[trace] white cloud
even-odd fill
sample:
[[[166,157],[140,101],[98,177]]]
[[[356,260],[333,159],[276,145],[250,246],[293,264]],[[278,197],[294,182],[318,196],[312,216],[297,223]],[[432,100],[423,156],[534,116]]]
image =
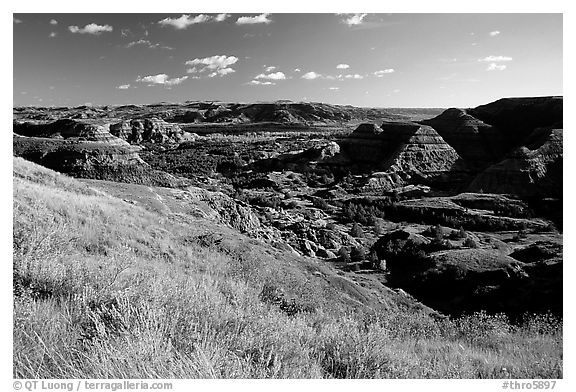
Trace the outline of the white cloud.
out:
[[[380,70],[373,73],[374,75],[378,77],[382,77],[386,74],[389,74],[395,72],[395,70],[393,69],[383,69],[385,70]]]
[[[494,37],[500,35],[500,31],[492,31],[488,34],[492,37]]]
[[[264,81],[264,82],[257,80],[253,80],[248,83],[250,85],[275,85],[276,83],[268,81]]]
[[[160,74],[156,75],[152,75],[143,77],[139,77],[135,80],[138,82],[149,83],[149,85],[160,85],[171,86],[180,84],[188,78],[188,76],[184,76],[179,78],[174,78],[170,79],[167,74]]]
[[[294,72],[300,72],[302,71],[298,68],[296,68],[295,67]]]
[[[340,89],[339,87],[329,87],[329,91],[330,90],[336,91]]]
[[[322,76],[322,75],[317,73],[313,71],[309,72],[308,72],[303,75],[302,76],[303,79],[311,80],[319,78],[323,77]]]
[[[219,14],[213,19],[217,22],[221,22],[225,20],[231,16],[231,15],[226,13],[222,13],[220,14]]]
[[[214,55],[214,56],[202,58],[196,58],[192,60],[188,60],[185,64],[191,66],[202,65],[209,69],[215,69],[226,68],[234,64],[238,61],[238,58],[234,56],[218,55]]]
[[[359,25],[363,23],[363,19],[368,15],[365,13],[355,13],[343,19],[343,23],[347,24],[348,26],[352,26]]]
[[[76,26],[68,26],[69,31],[73,33],[86,34],[98,35],[104,32],[113,32],[113,27],[109,25],[99,25],[95,23],[91,23],[82,28]]]
[[[245,16],[239,17],[236,22],[236,24],[240,25],[253,24],[268,24],[272,22],[272,20],[268,18],[269,14],[268,13],[264,13],[256,16],[251,17]]]
[[[57,36],[57,33],[55,32],[51,32],[49,35],[50,38],[53,38]]]
[[[13,17],[13,22],[14,24],[18,24],[23,23],[23,21],[15,17]]]
[[[514,59],[513,58],[506,56],[495,56],[491,55],[480,59],[477,61],[484,62],[506,62],[511,61]]]
[[[185,65],[192,66],[186,71],[189,73],[197,73],[210,72],[208,77],[223,76],[235,72],[230,66],[235,64],[238,60],[238,58],[234,56],[218,55],[202,58],[195,58],[195,59],[186,61]]]
[[[155,49],[159,48],[163,49],[172,50],[173,48],[168,46],[164,46],[159,43],[152,43],[152,42],[148,40],[141,39],[137,41],[134,41],[130,42],[124,46],[127,48],[130,48],[136,46],[145,46],[151,49]]]
[[[170,26],[180,30],[185,29],[192,25],[201,23],[205,23],[211,21],[215,17],[208,15],[202,14],[192,17],[186,14],[182,14],[179,18],[172,18],[168,17],[163,19],[158,22],[161,26]]]
[[[363,79],[363,76],[358,74],[348,74],[343,77],[346,79]]]
[[[286,78],[285,74],[282,72],[274,72],[276,73],[264,74],[260,74],[255,77],[255,79],[259,79],[276,80],[285,80]]]
[[[228,74],[236,72],[235,71],[235,70],[231,68],[221,68],[223,69],[218,69],[218,70],[209,74],[208,77],[212,78],[213,77],[220,76],[224,76]]]
[[[52,19],[48,22],[52,25],[57,25],[58,23],[58,21],[54,19]]]
[[[339,64],[335,67],[338,69],[347,69],[351,67],[347,64]]]
[[[502,71],[506,69],[508,67],[504,64],[490,63],[486,69],[488,71]]]
[[[276,69],[276,67],[274,66],[268,66],[266,67],[265,65],[266,69],[265,67],[265,72],[270,72]]]
[[[128,89],[130,88],[130,84],[126,84],[124,85],[120,85],[115,88],[122,90]]]

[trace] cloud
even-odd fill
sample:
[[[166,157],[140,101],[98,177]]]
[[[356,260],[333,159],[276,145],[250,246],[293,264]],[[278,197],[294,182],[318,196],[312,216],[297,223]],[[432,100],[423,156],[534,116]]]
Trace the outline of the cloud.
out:
[[[296,68],[295,67],[294,72],[300,72],[302,71],[298,68]]]
[[[335,67],[338,69],[347,69],[351,67],[347,64],[339,64]]]
[[[253,80],[248,83],[250,85],[276,85],[276,83],[268,81],[264,81],[264,82],[257,80]]]
[[[82,28],[76,26],[68,26],[69,31],[73,33],[86,34],[99,35],[103,32],[113,32],[113,27],[109,25],[99,25],[95,23],[91,23]]]
[[[393,69],[383,69],[385,70],[380,70],[373,73],[374,75],[378,77],[382,77],[387,74],[389,74],[395,72],[395,70]]]
[[[268,13],[264,13],[253,17],[245,16],[239,17],[236,22],[237,25],[258,24],[267,24],[272,23],[272,20],[268,18],[269,14]]]
[[[511,61],[514,59],[513,58],[506,56],[495,56],[491,55],[480,59],[477,61],[484,62],[506,62]]]
[[[363,19],[368,15],[365,13],[356,13],[354,14],[347,14],[345,15],[349,15],[341,21],[349,26],[361,25],[363,23]]]
[[[275,72],[277,73],[264,74],[260,74],[255,77],[255,79],[277,80],[285,80],[286,78],[285,74],[282,72]]]
[[[270,72],[276,69],[276,67],[274,66],[269,66],[265,68],[265,72]]]
[[[343,76],[345,77],[343,78],[348,79],[361,79],[365,78],[361,75],[357,74],[348,74]]]
[[[228,74],[236,72],[235,71],[235,70],[231,68],[221,68],[223,69],[218,69],[218,70],[209,74],[208,77],[212,78],[213,77],[220,76],[224,76]]]
[[[13,22],[14,24],[18,24],[23,23],[23,21],[15,17],[13,17]]]
[[[152,42],[148,40],[141,39],[137,41],[134,41],[130,42],[124,46],[127,48],[130,48],[136,46],[145,46],[151,49],[155,49],[159,48],[163,49],[172,50],[173,48],[168,46],[164,46],[159,43],[152,43]]]
[[[329,87],[329,91],[330,90],[336,91],[340,89],[339,87]]]
[[[55,32],[51,32],[49,35],[50,38],[53,38],[57,36],[57,33]]]
[[[130,88],[130,84],[126,84],[124,85],[120,85],[115,88],[122,90],[128,89]]]
[[[492,37],[494,37],[500,35],[500,31],[492,31],[488,34]]]
[[[148,86],[155,85],[161,85],[170,86],[177,85],[188,79],[188,76],[184,76],[179,78],[174,78],[170,79],[167,74],[159,74],[157,75],[153,75],[142,77],[139,76],[136,80],[138,82],[149,83]]]
[[[231,15],[226,13],[223,13],[219,14],[213,19],[217,22],[221,22],[229,18]]]
[[[189,73],[197,73],[210,72],[209,77],[222,76],[235,72],[230,66],[235,64],[238,60],[238,58],[234,56],[218,55],[202,58],[195,58],[195,59],[186,61],[185,65],[192,66],[186,71]]]
[[[490,63],[486,69],[486,71],[502,71],[506,69],[508,67],[504,64]]]
[[[52,25],[58,25],[58,21],[54,19],[52,19],[48,22]]]
[[[322,75],[317,73],[313,71],[309,72],[308,72],[303,75],[302,76],[303,79],[312,80],[323,77],[322,76]]]
[[[202,14],[192,17],[186,14],[182,14],[179,18],[172,18],[168,17],[161,20],[157,23],[164,27],[169,26],[173,27],[179,30],[185,29],[192,25],[196,24],[205,23],[211,21],[215,17],[208,15]]]

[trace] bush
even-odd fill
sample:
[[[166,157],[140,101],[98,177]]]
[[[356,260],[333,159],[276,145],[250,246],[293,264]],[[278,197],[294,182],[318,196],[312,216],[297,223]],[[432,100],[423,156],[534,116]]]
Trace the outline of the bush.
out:
[[[354,262],[359,262],[365,260],[366,256],[366,249],[361,246],[357,246],[352,249],[352,250],[350,254],[351,261]]]
[[[468,237],[463,243],[464,248],[465,247],[472,248],[478,248],[478,244],[472,238]]]
[[[349,250],[345,247],[341,247],[338,253],[340,260],[346,263],[350,263],[351,262],[351,258]]]
[[[312,201],[313,206],[320,209],[325,210],[330,208],[330,206],[324,199],[317,197],[319,198],[313,198]]]
[[[365,236],[364,232],[362,228],[358,223],[354,223],[351,230],[350,234],[354,237],[358,238],[362,238]]]

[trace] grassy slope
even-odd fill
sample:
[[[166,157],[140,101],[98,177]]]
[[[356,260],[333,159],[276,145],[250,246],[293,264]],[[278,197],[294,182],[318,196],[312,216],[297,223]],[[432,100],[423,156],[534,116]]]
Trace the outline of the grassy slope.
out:
[[[434,321],[429,317],[393,303],[380,305],[369,293],[334,289],[314,271],[322,271],[322,267],[249,240],[228,228],[182,214],[154,212],[113,197],[100,190],[15,157],[14,162],[14,377],[23,378],[116,378],[275,377],[402,377],[516,377],[529,378],[562,376],[561,326],[536,317],[521,328],[512,328],[502,318],[479,315],[456,321]],[[222,234],[226,240],[219,244],[197,240],[199,234]]]

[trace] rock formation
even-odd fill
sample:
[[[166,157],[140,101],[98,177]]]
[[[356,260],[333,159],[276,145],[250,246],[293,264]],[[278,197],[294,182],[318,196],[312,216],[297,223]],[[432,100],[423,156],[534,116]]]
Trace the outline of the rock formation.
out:
[[[428,181],[441,179],[451,172],[459,172],[461,169],[459,164],[460,158],[458,154],[432,127],[410,122],[384,122],[381,127],[371,124],[362,124],[348,137],[340,141],[341,148],[351,162],[359,165],[370,171],[379,171],[384,173],[380,177],[384,186],[391,182],[396,182],[396,186],[404,185],[400,179],[406,180],[412,178],[412,181]]]
[[[528,140],[534,149],[524,146],[518,148],[513,151],[503,160],[489,167],[475,178],[469,186],[469,190],[477,192],[481,190],[496,193],[506,193],[513,194],[523,197],[562,197],[562,165],[563,159],[562,129],[550,129],[544,132],[544,142],[541,128],[533,131],[539,135],[532,135]],[[542,141],[541,145],[536,147]]]
[[[14,134],[13,141],[13,154],[59,172],[76,177],[98,179],[149,185],[164,186],[168,187],[185,186],[184,182],[164,172],[152,169],[140,157],[134,148],[128,145],[115,145],[103,142],[55,139],[30,137],[25,137]]]
[[[125,140],[131,144],[138,144],[143,142],[160,143],[179,143],[192,138],[188,133],[183,131],[178,125],[172,124],[156,118],[146,118],[144,119],[135,119],[128,121],[124,121],[110,125],[110,130],[111,134]]]
[[[47,123],[29,122],[14,122],[13,127],[14,133],[23,136],[59,139],[75,139],[80,141],[97,142],[109,145],[122,146],[129,145],[125,141],[110,134],[108,126],[95,124],[71,119],[62,119],[54,122]]]
[[[523,145],[525,140],[536,128],[547,127],[562,128],[563,116],[563,97],[535,97],[533,98],[508,98],[500,99],[494,102],[471,109],[466,112],[471,115],[480,120],[497,128],[501,134],[505,144],[505,150]]]
[[[504,152],[502,143],[503,139],[497,130],[493,127],[475,118],[461,109],[452,108],[447,110],[433,119],[421,121],[424,124],[432,126],[445,141],[455,149],[458,153],[467,163],[471,168],[484,168],[497,159],[503,156]]]

